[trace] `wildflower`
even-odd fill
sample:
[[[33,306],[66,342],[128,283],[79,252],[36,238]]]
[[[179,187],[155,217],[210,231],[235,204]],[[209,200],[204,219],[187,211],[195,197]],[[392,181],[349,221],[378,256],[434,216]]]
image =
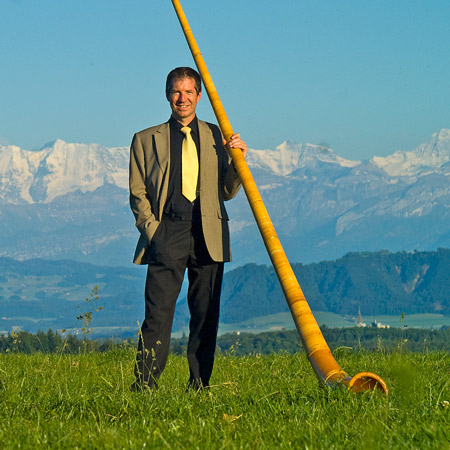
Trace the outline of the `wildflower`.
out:
[[[242,414],[238,415],[240,416],[233,415],[229,415],[225,413],[223,413],[223,417],[222,417],[224,421],[231,423],[241,418],[242,416]]]
[[[449,401],[445,400],[441,402],[443,403],[441,404],[444,409],[448,409],[450,404]]]

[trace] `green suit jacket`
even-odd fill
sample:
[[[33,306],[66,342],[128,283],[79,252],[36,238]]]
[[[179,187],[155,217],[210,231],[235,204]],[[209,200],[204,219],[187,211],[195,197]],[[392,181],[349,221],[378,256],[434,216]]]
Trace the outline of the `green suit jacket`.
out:
[[[136,264],[148,264],[148,249],[153,236],[162,219],[164,207],[167,199],[170,168],[170,133],[169,122],[140,131],[134,135],[130,150],[129,184],[130,192],[130,205],[136,220],[136,226],[140,233],[133,261]],[[199,191],[202,226],[205,242],[211,258],[215,261],[226,262],[231,260],[228,217],[223,201],[233,198],[239,190],[241,183],[236,171],[222,144],[222,136],[217,126],[198,120],[200,147]]]

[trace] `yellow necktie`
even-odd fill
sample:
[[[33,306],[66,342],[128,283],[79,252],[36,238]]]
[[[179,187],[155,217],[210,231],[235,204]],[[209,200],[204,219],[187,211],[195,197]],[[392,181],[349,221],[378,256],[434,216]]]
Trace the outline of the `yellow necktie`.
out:
[[[197,195],[197,184],[199,168],[198,156],[196,146],[191,134],[191,129],[188,127],[184,127],[180,130],[185,136],[182,143],[182,193],[189,201],[193,202]]]

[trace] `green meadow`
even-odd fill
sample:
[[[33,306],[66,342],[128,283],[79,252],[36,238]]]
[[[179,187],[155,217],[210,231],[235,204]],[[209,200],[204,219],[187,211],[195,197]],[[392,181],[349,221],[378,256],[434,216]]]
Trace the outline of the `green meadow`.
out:
[[[130,347],[114,349],[105,353],[55,354],[0,353],[0,448],[5,449],[145,449],[285,449],[450,449],[450,355],[443,352],[418,353],[353,351],[347,348],[339,348],[334,351],[335,360],[350,374],[366,371],[374,372],[385,380],[390,390],[389,397],[374,391],[358,394],[350,393],[342,389],[331,389],[320,385],[304,353],[238,357],[232,353],[218,356],[210,389],[199,392],[186,392],[187,364],[184,357],[171,355],[157,391],[141,393],[130,392],[129,387],[133,379],[134,350]]]

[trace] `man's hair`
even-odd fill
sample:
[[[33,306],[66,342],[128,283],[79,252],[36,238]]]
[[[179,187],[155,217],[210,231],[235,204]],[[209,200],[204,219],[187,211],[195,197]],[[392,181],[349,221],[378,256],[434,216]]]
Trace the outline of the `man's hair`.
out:
[[[189,67],[179,67],[172,70],[168,75],[166,81],[166,97],[168,100],[174,82],[181,79],[188,78],[192,78],[195,83],[195,88],[198,95],[201,91],[201,77],[197,71]]]

